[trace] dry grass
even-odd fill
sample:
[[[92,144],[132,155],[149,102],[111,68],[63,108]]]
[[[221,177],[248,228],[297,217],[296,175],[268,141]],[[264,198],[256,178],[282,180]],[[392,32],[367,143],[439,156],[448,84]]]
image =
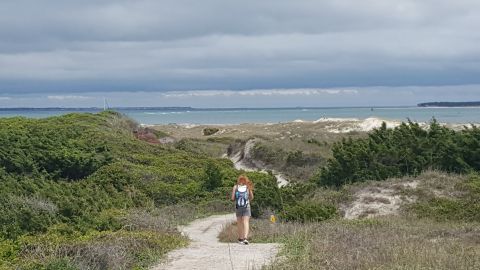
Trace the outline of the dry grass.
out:
[[[390,204],[391,202],[388,198],[380,197],[366,196],[362,198],[362,202],[365,203],[369,204],[370,203],[374,203],[376,202],[384,204]]]
[[[278,260],[266,269],[437,269],[480,269],[480,223],[439,223],[428,220],[417,220],[398,217],[390,217],[382,219],[372,219],[348,221],[342,220],[335,220],[323,223],[301,224],[290,223],[278,224],[270,224],[266,221],[254,221],[253,226],[252,237],[254,242],[269,241],[284,243],[284,248],[281,254],[282,259]],[[222,241],[235,241],[235,226],[228,226],[220,236]]]
[[[284,223],[272,224],[266,220],[252,220],[252,242],[279,242],[285,244],[278,260],[266,269],[465,269],[480,269],[480,223],[474,222],[447,220],[439,222],[433,219],[419,218],[407,207],[395,215],[366,219],[350,220],[338,219],[320,223]],[[398,196],[415,197],[419,202],[435,197],[460,198],[464,195],[459,187],[468,180],[468,176],[450,174],[434,171],[427,171],[416,177],[408,177],[360,183],[339,190],[319,189],[314,196],[314,200],[330,202],[336,205],[352,201],[356,193],[367,190],[373,194],[382,194],[386,188]],[[229,225],[220,235],[221,241],[236,241],[236,225]],[[374,204],[381,203],[379,197],[373,196],[362,198]],[[414,201],[405,200],[405,207]],[[374,208],[370,214],[367,210],[366,216],[374,213]]]
[[[179,234],[154,232],[150,231],[122,231],[113,232],[94,232],[73,240],[59,238],[57,235],[46,235],[33,238],[26,237],[23,241],[21,255],[29,264],[21,266],[28,269],[32,268],[35,269],[40,268],[44,262],[53,261],[62,258],[68,260],[70,265],[76,269],[128,269],[145,267],[155,262],[169,251],[175,248],[183,246],[187,244],[187,239]]]
[[[188,243],[188,239],[177,231],[177,226],[185,224],[197,218],[216,213],[223,213],[232,208],[230,202],[222,201],[210,201],[197,204],[181,204],[160,208],[140,209],[132,209],[113,216],[120,224],[121,229],[114,231],[88,231],[83,233],[67,230],[65,224],[52,227],[46,234],[31,236],[26,236],[22,238],[18,257],[23,259],[15,265],[21,265],[20,269],[45,269],[41,267],[61,261],[65,263],[47,269],[63,269],[68,266],[72,269],[143,269],[158,261],[170,250],[184,246]],[[41,200],[29,200],[42,207],[50,205]]]

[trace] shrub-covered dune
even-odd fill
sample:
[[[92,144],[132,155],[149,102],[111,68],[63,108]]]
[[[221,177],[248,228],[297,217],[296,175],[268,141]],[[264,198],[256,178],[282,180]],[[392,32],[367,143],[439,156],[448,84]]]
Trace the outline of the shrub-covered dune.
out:
[[[115,112],[108,111],[97,114],[72,114],[42,119],[29,119],[21,117],[0,118],[0,268],[44,269],[128,269],[147,266],[172,249],[186,244],[187,240],[176,231],[176,225],[207,213],[224,211],[230,207],[226,201],[226,195],[239,173],[233,167],[230,161],[225,159],[216,159],[166,146],[149,143],[135,138],[134,131],[141,128],[131,120]],[[259,207],[269,207],[269,201],[265,198],[278,191],[273,176],[259,173],[248,174],[263,191],[258,193],[256,213],[260,211]]]

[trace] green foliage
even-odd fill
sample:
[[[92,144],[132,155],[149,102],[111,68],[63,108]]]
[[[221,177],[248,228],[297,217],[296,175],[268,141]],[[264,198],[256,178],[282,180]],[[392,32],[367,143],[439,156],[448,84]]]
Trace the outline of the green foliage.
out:
[[[74,270],[78,269],[71,261],[70,259],[66,258],[61,258],[59,259],[54,259],[50,261],[45,265],[44,269],[47,270]]]
[[[392,177],[398,177],[406,175],[417,175],[424,170],[433,168],[450,172],[463,173],[475,170],[480,170],[480,129],[475,126],[458,131],[441,126],[434,119],[427,130],[412,122],[404,123],[393,129],[387,129],[386,124],[370,133],[366,139],[344,139],[333,146],[333,158],[329,160],[327,166],[322,169],[316,180],[319,185],[340,186],[347,183],[369,180],[382,180]]]
[[[14,241],[10,240],[5,240],[1,238],[0,239],[0,269],[2,269],[1,266],[14,261],[17,256],[20,249],[19,247]]]
[[[257,160],[261,160],[267,164],[272,164],[276,162],[280,158],[284,158],[282,157],[286,154],[281,150],[275,149],[270,148],[263,144],[259,143],[256,143],[252,150],[252,157]]]
[[[480,176],[477,174],[472,174],[467,181],[459,184],[455,188],[458,195],[455,197],[437,197],[425,199],[420,198],[418,202],[414,203],[410,208],[418,217],[427,217],[439,220],[452,220],[475,221],[480,222]]]
[[[296,150],[298,151],[289,152],[286,159],[286,164],[289,165],[301,166],[305,164],[306,162],[305,158],[302,151]]]
[[[209,136],[214,134],[218,132],[220,130],[217,128],[206,128],[204,129],[203,130],[203,135],[205,136]]]
[[[99,138],[92,137],[93,129],[99,120],[107,118],[111,113],[103,113],[98,116],[73,114],[63,117],[55,117],[39,120],[20,118],[0,118],[0,144],[4,147],[0,148],[0,165],[6,172],[20,174],[29,174],[37,172],[43,172],[56,179],[78,180],[87,176],[103,165],[109,163],[112,159],[111,153],[106,146],[104,141],[95,141]]]
[[[125,225],[123,221],[131,209],[152,209],[176,204],[183,205],[190,203],[218,211],[225,211],[225,204],[219,203],[219,199],[225,200],[238,174],[229,160],[208,158],[185,149],[149,144],[135,138],[132,133],[137,127],[135,123],[115,112],[106,111],[99,114],[71,114],[43,119],[9,118],[0,118],[0,209],[0,262],[27,269],[58,269],[76,266],[78,262],[72,254],[81,254],[85,257],[106,258],[103,265],[91,266],[90,262],[80,262],[91,268],[109,268],[109,255],[105,252],[100,255],[91,253],[101,247],[105,243],[115,245],[122,241],[130,248],[127,266],[143,266],[165,252],[185,242],[172,229],[157,236],[143,231],[122,232]],[[264,181],[265,174],[251,173],[252,180],[262,187],[266,187],[266,192],[259,191],[258,200],[268,206],[269,186],[277,183]]]
[[[212,191],[217,188],[222,186],[222,174],[220,170],[213,162],[208,162],[205,171],[205,187],[207,191]]]
[[[274,209],[281,209],[282,205],[282,200],[280,196],[280,190],[277,185],[276,180],[274,176],[270,174],[258,173],[248,173],[247,175],[254,184],[254,199],[251,204],[252,217],[258,217],[262,215],[265,210]]]
[[[283,219],[287,221],[314,222],[323,221],[337,216],[337,210],[335,206],[328,204],[310,201],[302,201],[295,204],[285,206],[285,209],[280,216]]]

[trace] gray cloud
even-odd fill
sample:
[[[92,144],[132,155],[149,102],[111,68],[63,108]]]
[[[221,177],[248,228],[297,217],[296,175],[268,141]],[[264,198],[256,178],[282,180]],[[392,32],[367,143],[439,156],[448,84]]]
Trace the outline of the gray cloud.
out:
[[[128,1],[89,0],[83,1],[59,1],[14,0],[0,2],[0,93],[117,91],[145,91],[203,89],[314,88],[318,87],[437,85],[480,84],[480,32],[476,29],[480,22],[480,2],[473,0],[448,1],[444,0],[386,0],[284,1],[280,0],[260,1],[247,0],[239,2],[215,0],[163,1],[148,0]]]

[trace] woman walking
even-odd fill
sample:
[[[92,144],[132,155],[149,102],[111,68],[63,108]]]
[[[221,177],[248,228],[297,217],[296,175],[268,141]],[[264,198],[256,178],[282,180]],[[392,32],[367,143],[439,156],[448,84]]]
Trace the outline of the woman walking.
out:
[[[254,187],[252,182],[244,175],[240,175],[237,180],[237,184],[233,186],[231,196],[231,200],[235,201],[238,233],[238,242],[242,244],[249,244],[248,240],[249,228],[249,220],[251,216],[251,212],[250,201],[254,199],[253,191]]]

